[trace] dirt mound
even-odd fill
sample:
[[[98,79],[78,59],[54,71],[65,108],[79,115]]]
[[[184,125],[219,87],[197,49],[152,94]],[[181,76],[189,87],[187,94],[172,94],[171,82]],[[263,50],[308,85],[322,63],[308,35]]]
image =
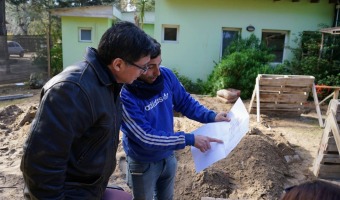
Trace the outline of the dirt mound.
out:
[[[5,107],[0,113],[0,123],[1,123],[8,126],[8,125],[12,125],[16,120],[19,115],[23,113],[23,109],[22,111],[18,106],[14,105],[12,105]]]
[[[191,155],[190,148],[186,148],[185,150],[177,151],[176,156],[178,160],[178,169],[176,179],[176,199],[186,200],[199,199],[202,197],[227,198],[258,199],[278,199],[282,194],[285,177],[288,173],[288,168],[283,156],[286,154],[282,151],[283,148],[290,153],[295,152],[283,138],[279,139],[280,136],[275,136],[275,140],[271,135],[267,135],[257,128],[252,128],[250,132],[245,136],[234,150],[230,153],[228,157],[215,163],[207,169],[200,173],[195,173],[193,160]],[[185,118],[177,118],[174,126],[181,130],[189,132],[201,126],[199,123],[195,123]],[[181,126],[181,124],[187,127]],[[288,149],[292,150],[289,152]]]
[[[256,123],[256,115],[250,115],[250,131],[226,159],[221,160],[199,173],[195,172],[194,164],[189,146],[182,150],[176,151],[176,156],[178,160],[178,168],[175,186],[175,200],[199,200],[204,197],[239,199],[279,199],[285,186],[302,182],[314,178],[311,170],[322,132],[318,126],[318,120],[314,117],[300,117],[285,119],[274,117],[261,117],[262,123]],[[22,147],[27,137],[27,133],[29,129],[38,104],[38,93],[34,99],[28,99],[20,103],[0,107],[0,194],[0,199],[23,199],[22,194],[23,184],[22,175],[19,168],[22,154]],[[117,165],[116,170],[110,179],[110,183],[123,187],[126,191],[130,191],[125,182],[125,155],[120,145],[117,154]],[[221,103],[217,98],[205,96],[195,96],[202,104],[216,111],[227,111],[231,108],[232,104]],[[174,129],[189,132],[199,128],[202,124],[190,120],[184,117],[174,117]],[[285,160],[285,156],[300,154],[301,160],[289,163]]]

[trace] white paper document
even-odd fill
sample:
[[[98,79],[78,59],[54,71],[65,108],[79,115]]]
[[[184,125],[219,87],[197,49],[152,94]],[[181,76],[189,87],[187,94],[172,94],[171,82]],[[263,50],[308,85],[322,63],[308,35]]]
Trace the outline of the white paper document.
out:
[[[241,99],[239,98],[228,113],[228,117],[232,120],[229,122],[221,122],[209,123],[204,125],[192,132],[192,134],[199,135],[207,136],[225,141],[221,143],[212,142],[210,150],[203,153],[198,149],[192,146],[191,150],[195,165],[196,173],[200,172],[214,163],[228,156],[228,155],[237,145],[249,130],[249,115]]]

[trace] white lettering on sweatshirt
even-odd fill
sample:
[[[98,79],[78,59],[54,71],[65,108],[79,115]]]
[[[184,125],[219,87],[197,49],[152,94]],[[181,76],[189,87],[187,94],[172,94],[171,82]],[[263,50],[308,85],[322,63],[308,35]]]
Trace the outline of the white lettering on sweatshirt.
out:
[[[164,93],[163,96],[160,97],[156,99],[151,102],[146,106],[145,105],[145,110],[148,111],[149,111],[155,107],[160,103],[166,100],[167,98],[168,100],[168,93]]]

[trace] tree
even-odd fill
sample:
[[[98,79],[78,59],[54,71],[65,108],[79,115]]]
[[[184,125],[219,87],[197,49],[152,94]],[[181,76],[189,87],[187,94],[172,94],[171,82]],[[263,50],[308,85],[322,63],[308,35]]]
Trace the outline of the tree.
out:
[[[50,76],[51,69],[50,64],[50,50],[56,42],[61,39],[61,25],[60,18],[55,16],[51,16],[50,9],[56,8],[71,7],[102,5],[112,4],[116,0],[6,0],[6,4],[7,12],[0,10],[1,14],[5,13],[10,18],[8,29],[10,34],[15,35],[46,35],[48,40],[47,51],[47,55],[45,50],[43,53],[42,58],[47,59],[48,65],[48,73]],[[1,1],[5,2],[5,0],[0,0]]]
[[[136,25],[143,29],[144,21],[145,12],[149,11],[153,11],[154,10],[155,2],[154,0],[130,0],[129,2],[132,6],[136,8],[137,15],[135,12],[135,19],[134,17],[135,23]]]
[[[7,33],[6,24],[5,5],[5,0],[0,0],[0,65],[4,64],[5,66],[6,64],[6,73],[9,73],[10,71],[9,65],[8,64],[8,57],[7,38]]]

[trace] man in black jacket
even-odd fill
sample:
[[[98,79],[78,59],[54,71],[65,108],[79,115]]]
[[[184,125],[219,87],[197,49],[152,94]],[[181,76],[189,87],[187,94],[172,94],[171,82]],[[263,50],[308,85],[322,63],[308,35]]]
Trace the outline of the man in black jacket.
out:
[[[150,59],[150,52],[154,47],[148,36],[141,29],[129,22],[119,22],[105,32],[101,39],[97,49],[87,47],[85,60],[69,67],[46,83],[41,92],[40,104],[24,147],[24,154],[21,161],[21,168],[25,182],[25,199],[82,199],[101,199],[106,188],[108,181],[116,166],[115,156],[119,139],[119,130],[121,122],[121,103],[119,95],[122,83],[131,83],[148,70],[147,64]]]

